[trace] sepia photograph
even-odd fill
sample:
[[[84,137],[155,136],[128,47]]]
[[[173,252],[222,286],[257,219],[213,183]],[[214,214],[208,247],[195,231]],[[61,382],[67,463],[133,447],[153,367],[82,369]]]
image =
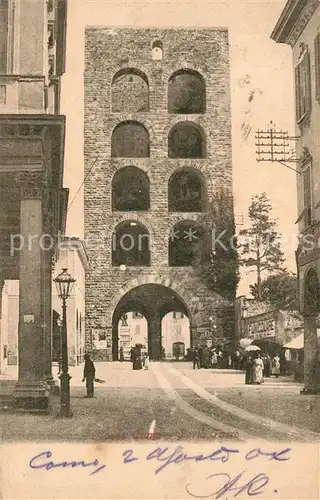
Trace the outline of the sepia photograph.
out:
[[[229,500],[259,495],[263,499],[319,499],[320,381],[320,0],[210,0],[206,1],[42,0],[0,0],[0,498],[187,499],[191,497]]]

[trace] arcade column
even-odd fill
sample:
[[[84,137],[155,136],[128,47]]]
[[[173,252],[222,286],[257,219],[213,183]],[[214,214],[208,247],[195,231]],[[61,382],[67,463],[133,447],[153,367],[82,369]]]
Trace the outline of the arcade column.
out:
[[[149,353],[150,359],[155,360],[160,360],[161,358],[162,339],[161,338],[161,318],[160,313],[152,312],[148,318],[148,335]]]
[[[304,316],[304,382],[305,386],[301,393],[302,394],[316,394],[320,393],[320,368],[319,349],[317,335],[317,316],[313,315],[314,316]]]
[[[20,232],[19,275],[19,336],[18,340],[19,352],[19,362],[18,381],[15,387],[13,395],[18,406],[28,408],[46,409],[48,405],[49,387],[44,381],[44,337],[42,312],[44,292],[43,267],[43,260],[41,240],[43,232],[43,219],[42,203],[43,191],[42,176],[33,175],[20,176],[18,181],[20,185]]]

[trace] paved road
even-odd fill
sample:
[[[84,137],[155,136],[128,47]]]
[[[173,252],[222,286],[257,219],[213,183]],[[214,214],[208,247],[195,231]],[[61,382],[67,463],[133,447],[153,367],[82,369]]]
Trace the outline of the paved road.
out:
[[[280,395],[285,391],[292,398],[299,398],[300,387],[289,380],[269,380],[259,388],[244,386],[244,374],[238,372],[214,370],[204,370],[194,371],[189,363],[150,363],[148,371],[132,371],[130,363],[96,363],[97,377],[106,381],[96,386],[96,397],[92,399],[84,399],[85,388],[82,382],[82,367],[71,369],[71,391],[73,415],[72,419],[62,420],[55,417],[59,407],[59,398],[53,398],[53,415],[44,416],[24,414],[14,415],[4,412],[0,416],[0,423],[3,441],[24,440],[83,441],[134,440],[160,439],[165,440],[238,440],[242,441],[257,436],[261,439],[281,439],[319,441],[320,436],[307,429],[303,431],[289,420],[276,421],[271,419],[261,411],[260,415],[256,410],[265,407],[264,390]],[[252,400],[257,401],[254,415],[243,406],[236,404],[240,394],[246,394],[249,389]],[[226,399],[226,394],[234,394],[234,400]],[[253,391],[257,390],[261,392],[253,396]]]

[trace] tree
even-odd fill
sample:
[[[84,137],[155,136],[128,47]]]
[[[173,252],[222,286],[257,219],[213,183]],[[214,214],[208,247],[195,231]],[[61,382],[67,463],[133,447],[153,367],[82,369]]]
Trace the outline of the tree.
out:
[[[266,272],[270,274],[276,273],[283,270],[282,264],[284,263],[283,253],[281,249],[280,236],[276,229],[277,221],[271,217],[272,206],[265,192],[261,194],[253,196],[249,207],[248,214],[251,221],[251,227],[240,232],[240,235],[243,242],[239,245],[239,249],[241,256],[240,264],[245,267],[252,268],[256,271],[257,278],[256,283],[256,299],[262,300],[262,275]]]
[[[298,308],[298,299],[297,276],[286,270],[278,274],[269,276],[261,282],[261,299],[270,303],[275,309],[294,310]],[[255,284],[250,286],[253,297],[257,299],[258,297],[257,284]]]
[[[210,203],[207,211],[201,221],[206,233],[207,237],[203,239],[197,248],[195,266],[202,280],[210,289],[215,291],[225,299],[233,301],[236,295],[237,286],[240,278],[239,273],[239,268],[236,244],[232,194],[227,190],[221,188],[216,194],[214,200]]]

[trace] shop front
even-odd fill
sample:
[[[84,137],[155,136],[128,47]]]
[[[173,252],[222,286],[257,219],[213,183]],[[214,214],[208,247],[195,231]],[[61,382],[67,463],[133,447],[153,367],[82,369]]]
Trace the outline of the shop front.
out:
[[[262,353],[268,355],[271,359],[279,355],[282,375],[291,375],[293,372],[293,361],[290,350],[285,345],[296,337],[301,334],[301,320],[295,312],[281,311],[273,311],[275,310],[248,317],[244,321],[244,331],[246,342],[259,347]]]

